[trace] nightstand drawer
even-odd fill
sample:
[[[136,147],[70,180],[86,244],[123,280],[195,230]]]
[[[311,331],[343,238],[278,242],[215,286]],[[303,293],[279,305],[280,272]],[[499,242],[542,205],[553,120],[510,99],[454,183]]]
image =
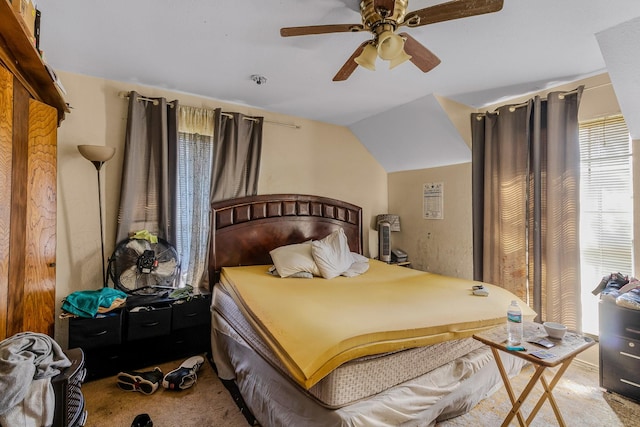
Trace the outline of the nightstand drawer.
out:
[[[637,368],[640,364],[640,357],[637,351],[628,351],[625,347],[619,348],[607,348],[603,350],[602,359],[604,364],[603,368],[603,372],[606,376],[625,377],[629,380],[640,384],[640,372]]]
[[[617,336],[609,336],[601,339],[602,375],[602,387],[636,399],[640,399],[640,372],[637,368],[640,364],[640,341],[633,340]]]
[[[636,365],[634,366],[640,366],[640,341],[634,340],[619,336],[607,336],[600,339],[600,342],[604,344],[605,349],[603,354],[608,358],[626,360],[626,359],[635,361]],[[640,371],[638,371],[639,375]]]
[[[624,366],[618,365],[617,361],[610,361],[603,369],[601,386],[608,390],[613,391],[636,400],[640,400],[640,374],[634,370],[629,368],[630,364],[626,363]],[[637,365],[640,361],[635,360],[633,366]]]
[[[172,304],[173,311],[172,316],[172,329],[181,329],[201,325],[208,324],[210,320],[210,298],[204,297],[199,297],[188,300],[181,300]]]
[[[137,307],[133,310],[128,312],[127,335],[127,340],[136,340],[165,335],[169,335],[171,328],[171,305],[160,305],[162,306],[141,307]]]
[[[612,302],[607,302],[603,301],[600,305],[600,335],[615,335],[640,340],[640,310],[634,310],[619,306]]]
[[[120,344],[122,340],[121,329],[122,331],[122,311],[118,310],[93,318],[73,318],[69,320],[69,348],[74,348],[78,347],[84,350],[94,348]]]

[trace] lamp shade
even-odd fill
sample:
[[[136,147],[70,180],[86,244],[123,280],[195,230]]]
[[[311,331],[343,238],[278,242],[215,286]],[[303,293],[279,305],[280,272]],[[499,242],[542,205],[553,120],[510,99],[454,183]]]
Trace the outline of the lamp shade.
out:
[[[392,69],[401,64],[412,58],[412,56],[408,55],[403,49],[400,53],[400,54],[390,60],[389,61],[389,69]]]
[[[377,223],[379,224],[382,222],[386,222],[390,224],[390,231],[397,232],[401,231],[400,224],[400,219],[398,215],[388,214],[381,214],[377,216]]]
[[[378,45],[377,52],[380,58],[384,60],[390,60],[396,57],[403,51],[404,45],[404,39],[398,35],[390,31],[384,31],[378,38]]]
[[[377,51],[374,45],[368,43],[364,48],[361,54],[353,60],[357,63],[357,64],[372,71],[375,71],[375,64],[377,57]]]
[[[105,162],[109,160],[114,156],[115,152],[115,148],[106,146],[98,145],[78,145],[77,147],[82,156],[88,160],[92,162]]]

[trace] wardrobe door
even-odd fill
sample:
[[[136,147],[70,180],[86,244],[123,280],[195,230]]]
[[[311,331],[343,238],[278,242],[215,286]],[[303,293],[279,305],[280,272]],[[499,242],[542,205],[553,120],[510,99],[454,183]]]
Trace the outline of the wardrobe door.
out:
[[[7,201],[11,200],[12,166],[13,91],[13,75],[4,68],[0,66],[0,202],[0,319],[0,340],[7,337],[9,266],[10,219],[11,205]]]
[[[25,286],[24,310],[29,314],[25,317],[22,329],[44,333],[53,337],[55,320],[56,254],[57,175],[57,109],[32,99],[29,104],[28,173],[26,216]]]
[[[56,239],[56,158],[57,112],[54,108],[32,99],[19,87],[14,87],[14,115],[12,192],[11,203],[11,221],[8,310],[8,336],[24,331],[37,332],[53,336],[55,317],[55,261]]]

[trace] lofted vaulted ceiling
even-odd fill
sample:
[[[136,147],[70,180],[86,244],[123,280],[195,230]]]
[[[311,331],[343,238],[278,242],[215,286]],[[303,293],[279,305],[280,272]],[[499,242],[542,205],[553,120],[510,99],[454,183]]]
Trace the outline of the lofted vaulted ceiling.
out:
[[[628,117],[640,117],[636,80],[638,35],[640,4],[637,0],[539,0],[533,1],[505,0],[502,11],[402,30],[430,49],[443,62],[426,74],[408,62],[390,70],[379,58],[374,72],[359,66],[346,81],[335,82],[331,79],[359,45],[371,36],[366,32],[327,34],[282,38],[279,31],[283,27],[331,24],[360,24],[359,0],[236,0],[232,1],[118,0],[38,0],[37,5],[42,12],[41,46],[50,65],[59,70],[168,89],[350,127],[388,172],[470,161],[470,152],[436,101],[436,95],[476,108],[608,71],[624,110],[630,128],[640,136],[640,125]],[[409,0],[408,12],[444,2],[432,0]],[[266,77],[266,83],[258,85],[250,77],[257,74]]]

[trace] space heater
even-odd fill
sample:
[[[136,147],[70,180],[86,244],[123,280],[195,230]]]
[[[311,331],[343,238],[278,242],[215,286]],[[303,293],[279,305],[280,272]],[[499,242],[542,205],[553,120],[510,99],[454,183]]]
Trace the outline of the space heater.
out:
[[[379,245],[378,252],[378,259],[387,263],[391,262],[391,244],[390,240],[392,231],[400,231],[400,223],[399,216],[389,214],[377,215],[377,224]]]

